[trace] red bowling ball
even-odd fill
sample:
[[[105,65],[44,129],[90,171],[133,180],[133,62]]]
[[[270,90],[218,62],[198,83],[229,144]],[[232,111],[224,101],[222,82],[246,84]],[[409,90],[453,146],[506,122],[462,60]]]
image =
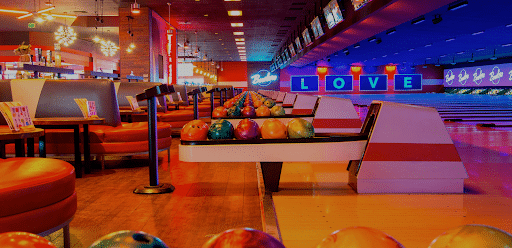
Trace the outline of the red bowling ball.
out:
[[[226,231],[213,237],[202,246],[202,248],[284,248],[285,246],[280,242],[276,239],[267,233],[249,228],[241,228]]]
[[[212,112],[212,117],[217,118],[223,118],[227,117],[228,113],[227,114],[227,110],[226,108],[221,106],[222,107],[216,107]]]
[[[254,107],[250,106],[247,106],[242,109],[242,116],[245,117],[255,117],[256,115],[256,113]]]
[[[255,139],[259,138],[260,132],[260,130],[258,124],[253,120],[247,118],[241,121],[240,121],[235,130],[235,137],[240,140],[248,140]]]

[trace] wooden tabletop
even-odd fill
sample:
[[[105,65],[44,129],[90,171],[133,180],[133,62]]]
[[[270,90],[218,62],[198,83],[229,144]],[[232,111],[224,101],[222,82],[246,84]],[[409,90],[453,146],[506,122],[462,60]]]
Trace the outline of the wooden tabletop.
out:
[[[52,117],[50,118],[34,118],[33,121],[34,125],[68,125],[87,124],[103,124],[105,119],[103,118],[94,118],[72,117]]]
[[[44,129],[36,128],[32,130],[22,131],[13,131],[8,128],[1,128],[0,131],[0,140],[5,140],[22,139],[39,137],[44,135]]]
[[[120,110],[120,114],[123,115],[141,114],[146,113],[144,110],[139,110],[141,111],[135,110]]]

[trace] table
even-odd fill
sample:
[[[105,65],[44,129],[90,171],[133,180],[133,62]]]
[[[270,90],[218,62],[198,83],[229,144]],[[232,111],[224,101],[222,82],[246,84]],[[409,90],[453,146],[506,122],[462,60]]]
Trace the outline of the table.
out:
[[[191,162],[259,162],[261,165],[265,189],[274,192],[278,191],[281,171],[283,162],[296,162],[313,161],[317,162],[352,161],[361,160],[368,140],[368,134],[350,133],[344,134],[337,134],[327,137],[318,137],[302,139],[280,139],[234,140],[183,141],[179,146],[179,157],[180,161]]]
[[[89,164],[90,158],[89,133],[88,124],[102,124],[105,119],[103,118],[94,118],[72,117],[52,117],[50,118],[35,118],[33,122],[35,126],[46,129],[73,129],[74,131],[75,168],[77,178],[81,178],[85,167],[86,173],[90,172]],[[80,125],[82,125],[84,130],[83,135],[84,157],[84,167],[82,167],[81,155],[80,146]],[[41,151],[40,149],[40,155],[46,156],[46,150],[44,149]]]
[[[13,131],[8,128],[0,128],[0,157],[4,159],[6,158],[5,147],[5,143],[10,143],[14,140],[15,143],[16,157],[25,157],[25,139],[27,139],[27,153],[28,157],[34,157],[34,137],[40,137],[40,149],[44,149],[44,130],[39,128],[35,128],[34,130],[24,131]]]
[[[120,113],[122,121],[127,121],[128,123],[132,123],[133,121],[133,120],[132,116],[135,115],[147,113],[143,110],[120,110]]]

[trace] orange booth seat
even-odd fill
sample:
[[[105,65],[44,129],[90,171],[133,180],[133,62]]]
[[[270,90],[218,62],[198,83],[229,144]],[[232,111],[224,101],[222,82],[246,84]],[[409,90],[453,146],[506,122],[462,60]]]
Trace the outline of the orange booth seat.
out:
[[[0,81],[0,87],[4,93],[0,100],[5,101],[18,101],[28,105],[29,110],[35,109],[35,118],[56,117],[81,117],[82,113],[73,99],[78,98],[85,98],[90,101],[95,101],[98,116],[105,119],[104,125],[89,125],[89,131],[91,155],[97,155],[101,158],[107,154],[121,154],[148,153],[148,122],[127,123],[121,122],[118,101],[114,83],[110,80],[102,79],[72,80],[28,80],[11,80],[7,83]],[[74,154],[73,140],[73,131],[69,129],[45,129],[47,154]],[[168,154],[171,144],[171,126],[167,123],[157,123],[158,141],[158,150],[168,149]],[[12,94],[11,100],[3,90],[11,91],[16,92],[23,92],[23,94]],[[10,144],[6,146],[6,153],[14,152],[14,146]],[[33,102],[29,99],[39,99]]]
[[[77,196],[75,190],[75,174],[74,167],[70,164],[61,160],[45,158],[10,158],[8,159],[0,159],[0,195],[0,233],[18,231],[28,232],[45,236],[62,228],[64,232],[64,247],[70,247],[69,224],[73,217],[77,209]]]

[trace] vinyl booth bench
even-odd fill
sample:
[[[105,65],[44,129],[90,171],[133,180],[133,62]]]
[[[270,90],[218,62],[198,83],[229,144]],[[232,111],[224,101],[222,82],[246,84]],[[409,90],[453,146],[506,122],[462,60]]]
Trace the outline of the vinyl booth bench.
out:
[[[83,117],[82,112],[73,99],[78,98],[85,98],[89,101],[95,101],[98,117],[106,119],[102,125],[89,125],[90,154],[99,156],[102,161],[102,168],[104,155],[130,155],[148,152],[148,122],[129,123],[121,122],[119,107],[114,83],[110,80],[104,79],[62,80],[29,79],[27,80],[0,80],[0,102],[16,101],[28,106],[32,118],[67,117]],[[73,130],[56,129],[45,129],[46,148],[47,154],[74,154],[73,144]],[[171,126],[167,123],[157,122],[158,143],[158,150],[170,150],[171,142]],[[7,153],[14,153],[14,147],[9,145],[6,148]],[[3,117],[0,121],[5,122]],[[35,147],[37,153],[38,147]],[[81,149],[83,153],[83,145]]]

